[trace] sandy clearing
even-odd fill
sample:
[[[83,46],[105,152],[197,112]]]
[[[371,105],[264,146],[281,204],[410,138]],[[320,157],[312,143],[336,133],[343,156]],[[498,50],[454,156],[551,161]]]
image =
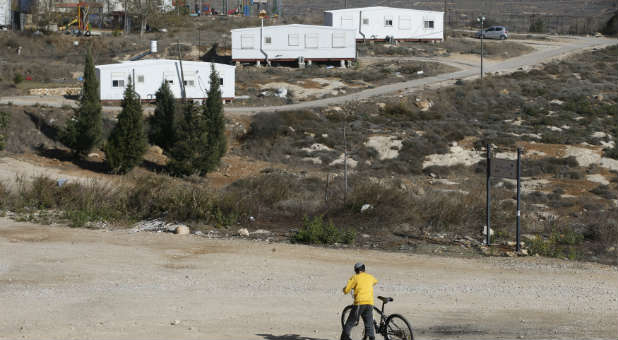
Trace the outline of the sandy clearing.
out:
[[[211,240],[194,236],[179,236],[161,233],[130,233],[124,230],[107,231],[33,225],[0,218],[0,338],[96,338],[115,339],[134,338],[167,339],[172,338],[233,339],[336,339],[339,334],[339,312],[351,299],[341,295],[340,290],[350,274],[352,264],[360,260],[366,263],[369,271],[380,278],[376,293],[394,296],[395,302],[387,306],[391,312],[400,312],[410,319],[420,339],[431,338],[493,339],[500,338],[614,338],[618,331],[617,311],[618,273],[615,267],[537,258],[495,258],[461,259],[353,249],[343,250],[239,240]]]

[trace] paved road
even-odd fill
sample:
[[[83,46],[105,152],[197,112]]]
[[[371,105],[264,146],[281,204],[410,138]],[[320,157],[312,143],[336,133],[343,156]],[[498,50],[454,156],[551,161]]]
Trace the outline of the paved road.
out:
[[[252,115],[258,112],[268,112],[296,110],[345,104],[347,102],[362,100],[380,96],[405,92],[410,93],[428,86],[435,87],[449,85],[458,79],[473,79],[479,77],[479,66],[463,63],[456,63],[438,58],[426,60],[450,63],[460,68],[459,71],[397,83],[381,86],[346,95],[279,106],[243,107],[225,106],[225,113],[240,115]],[[618,39],[586,37],[563,37],[559,43],[539,44],[534,52],[502,61],[486,61],[485,66],[485,72],[505,74],[513,72],[523,68],[528,68],[576,53],[596,48],[603,48],[618,44]],[[76,107],[76,102],[62,97],[24,96],[17,97],[0,97],[0,104],[11,103],[22,106],[46,105],[56,107],[69,106]],[[104,110],[108,112],[120,111],[120,106],[105,106]],[[149,107],[146,111],[151,111],[153,107]]]

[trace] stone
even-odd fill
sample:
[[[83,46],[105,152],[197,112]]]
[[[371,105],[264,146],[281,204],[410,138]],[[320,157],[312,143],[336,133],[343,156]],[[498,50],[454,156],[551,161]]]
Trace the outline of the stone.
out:
[[[503,95],[508,95],[510,92],[509,93],[508,89],[502,89],[499,93]]]
[[[416,98],[415,104],[420,110],[424,112],[427,111],[433,106],[433,102],[429,100],[425,99]]]
[[[237,233],[238,233],[238,235],[243,237],[247,237],[249,236],[249,232],[248,229],[244,228],[240,228],[242,229],[239,229]]]
[[[366,239],[371,237],[369,236],[371,235],[366,234],[361,234],[361,237]]]
[[[269,234],[272,233],[268,230],[263,229],[259,229],[255,231],[251,234]]]
[[[151,147],[150,146],[150,150],[153,154],[154,153],[158,155],[162,155],[163,153],[163,151],[161,147],[155,145]]]
[[[365,212],[373,209],[373,206],[369,204],[365,204],[361,207],[360,212],[363,213]]]
[[[559,105],[563,105],[564,103],[564,101],[557,99],[553,99],[553,100],[549,102],[552,104]]]
[[[504,253],[506,255],[504,256],[511,257],[516,257],[517,255],[518,254],[512,251],[508,251]]]
[[[173,320],[171,323],[171,325],[175,326],[180,324],[181,323],[180,320]]]
[[[185,235],[190,234],[190,229],[188,226],[184,225],[179,225],[174,229],[174,233],[180,235]]]
[[[528,256],[529,254],[528,250],[526,249],[521,249],[520,251],[520,255],[524,256]]]
[[[90,153],[89,155],[88,153],[88,158],[98,158],[100,157],[99,154],[95,153]]]
[[[483,235],[487,235],[487,226],[484,226],[483,229],[482,233]],[[490,229],[490,235],[493,236],[495,232],[494,229]]]
[[[386,108],[386,104],[384,103],[377,103],[377,105],[381,110],[382,108],[382,110]]]

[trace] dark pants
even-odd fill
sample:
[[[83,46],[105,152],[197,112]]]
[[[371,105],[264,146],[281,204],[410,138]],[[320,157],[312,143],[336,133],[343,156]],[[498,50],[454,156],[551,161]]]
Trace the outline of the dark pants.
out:
[[[351,329],[357,325],[361,316],[362,316],[363,321],[365,329],[365,338],[372,340],[375,339],[374,331],[373,312],[373,305],[354,305],[347,319],[340,339],[343,340],[350,340],[350,335]]]

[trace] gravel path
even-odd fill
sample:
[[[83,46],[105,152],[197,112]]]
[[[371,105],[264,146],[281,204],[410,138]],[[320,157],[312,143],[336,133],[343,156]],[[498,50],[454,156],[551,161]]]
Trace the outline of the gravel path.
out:
[[[340,292],[355,262],[364,260],[369,271],[380,280],[375,293],[393,296],[395,300],[386,311],[402,313],[411,321],[418,339],[460,338],[465,339],[610,339],[618,335],[618,272],[616,267],[538,258],[489,258],[467,259],[426,256],[353,249],[341,250],[243,240],[213,240],[192,235],[182,236],[163,233],[132,233],[126,230],[110,231],[34,225],[0,218],[0,339],[33,338],[169,339],[173,338],[314,340],[339,338],[339,311],[351,300]]]
[[[225,106],[225,112],[229,114],[244,115],[253,115],[259,112],[267,112],[296,110],[345,104],[347,102],[356,101],[386,95],[405,92],[410,93],[428,86],[435,87],[451,85],[458,79],[473,79],[479,77],[479,66],[472,67],[466,62],[456,62],[451,59],[436,58],[431,61],[441,61],[464,69],[459,71],[397,83],[385,85],[342,96],[333,97],[287,105],[255,107],[239,107]],[[501,61],[485,61],[485,73],[510,73],[522,68],[528,68],[576,53],[595,48],[602,48],[618,44],[618,40],[605,38],[583,37],[562,37],[558,40],[547,42],[534,42],[536,50],[531,53]],[[21,106],[46,105],[56,107],[68,106],[76,107],[76,102],[62,97],[46,96],[20,96],[16,97],[0,97],[0,104],[10,103]],[[117,112],[121,108],[117,106],[105,106],[104,111],[109,112]],[[145,111],[149,112],[155,110],[151,107],[147,107]],[[423,58],[407,58],[419,60]]]

